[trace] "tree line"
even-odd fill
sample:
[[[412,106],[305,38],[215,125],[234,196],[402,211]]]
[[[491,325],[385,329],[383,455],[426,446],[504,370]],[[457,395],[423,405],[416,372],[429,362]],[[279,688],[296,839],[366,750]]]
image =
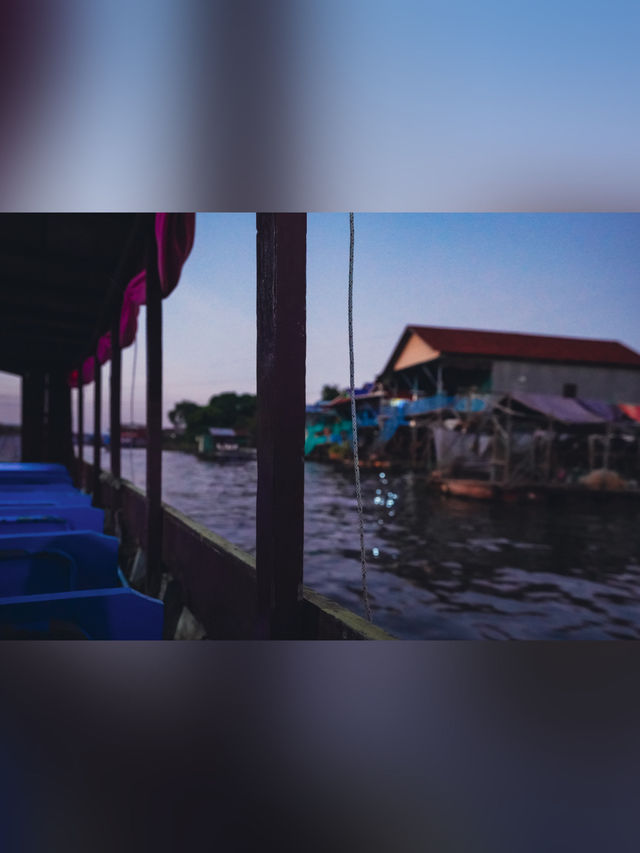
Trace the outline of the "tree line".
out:
[[[257,396],[250,394],[238,394],[234,392],[224,392],[211,397],[206,405],[202,405],[187,400],[179,401],[167,415],[176,430],[180,432],[187,441],[191,441],[211,427],[229,428],[248,433],[251,442],[255,443],[257,427]],[[345,391],[334,385],[326,385],[322,387],[321,400],[331,400]]]
[[[175,428],[188,440],[195,440],[196,436],[206,431],[211,427],[230,428],[248,433],[251,441],[255,443],[256,433],[257,401],[256,395],[246,394],[238,394],[234,392],[225,392],[211,397],[206,405],[200,405],[191,401],[180,401],[168,414],[169,419]]]

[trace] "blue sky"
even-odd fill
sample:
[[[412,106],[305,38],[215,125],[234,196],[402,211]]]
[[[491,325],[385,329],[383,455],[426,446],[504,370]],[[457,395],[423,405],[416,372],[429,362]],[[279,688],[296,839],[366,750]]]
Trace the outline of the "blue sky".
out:
[[[401,214],[355,213],[354,326],[357,384],[371,380],[383,367],[405,325],[411,323],[616,339],[640,351],[640,214]],[[213,394],[228,390],[255,392],[255,214],[197,214],[195,247],[183,270],[180,284],[164,303],[165,413],[181,398],[203,403]],[[348,384],[347,294],[349,214],[311,213],[308,218],[307,351],[307,401],[317,400],[323,383]],[[131,400],[134,348],[124,351],[122,419],[144,421],[144,309],[141,318],[132,409]],[[18,380],[3,378],[0,382],[0,421],[18,421]]]

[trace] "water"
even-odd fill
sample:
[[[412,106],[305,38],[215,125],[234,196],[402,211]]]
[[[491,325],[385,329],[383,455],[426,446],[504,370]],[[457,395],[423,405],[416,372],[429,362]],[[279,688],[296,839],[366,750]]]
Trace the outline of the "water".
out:
[[[640,637],[640,538],[637,521],[639,504],[614,498],[610,502],[514,505],[466,501],[428,494],[421,479],[410,473],[396,475],[362,471],[369,591],[375,623],[399,638],[452,639],[635,639]],[[305,464],[305,584],[362,615],[358,524],[351,474],[315,463]],[[255,553],[255,462],[218,464],[177,452],[164,452],[163,499],[250,553]],[[145,472],[145,450],[123,448],[122,475],[143,487]]]

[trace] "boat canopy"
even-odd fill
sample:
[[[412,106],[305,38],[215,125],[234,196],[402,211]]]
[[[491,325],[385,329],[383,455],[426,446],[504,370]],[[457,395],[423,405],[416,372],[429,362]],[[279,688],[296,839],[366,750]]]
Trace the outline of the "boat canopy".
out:
[[[77,384],[77,369],[82,365],[83,380],[88,383],[93,377],[93,354],[103,363],[111,356],[110,333],[114,313],[122,307],[120,329],[121,345],[126,346],[135,339],[139,306],[146,301],[145,268],[151,241],[155,238],[159,274],[163,296],[168,295],[178,282],[181,270],[193,244],[195,217],[193,213],[146,213],[0,214],[0,370],[24,376],[33,370],[67,377],[70,384]]]
[[[169,295],[178,283],[182,267],[193,246],[195,214],[179,214],[157,213],[155,217],[155,234],[157,250],[157,261],[161,290],[163,298]],[[130,280],[124,292],[120,320],[120,347],[125,348],[134,342],[136,336],[140,306],[146,303],[146,270],[143,268]],[[111,332],[107,331],[98,341],[96,354],[101,365],[105,363],[111,358]],[[82,383],[87,384],[94,380],[95,360],[92,355],[82,363]],[[78,386],[78,369],[70,372],[69,381],[73,388]]]

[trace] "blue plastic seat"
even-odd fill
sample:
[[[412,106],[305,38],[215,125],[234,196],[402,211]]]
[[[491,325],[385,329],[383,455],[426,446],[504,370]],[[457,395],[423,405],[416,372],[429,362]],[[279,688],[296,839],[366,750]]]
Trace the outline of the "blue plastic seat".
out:
[[[6,484],[0,483],[0,509],[7,505],[28,505],[51,506],[61,505],[76,506],[91,505],[91,496],[83,493],[66,483],[43,484]]]
[[[162,640],[163,620],[163,602],[150,598],[129,588],[113,589],[89,590],[15,597],[0,599],[0,637],[8,638],[24,636],[43,639],[55,636],[56,625],[71,626],[89,639],[100,640]]]
[[[71,477],[68,471],[63,465],[50,463],[16,463],[0,462],[0,484],[38,484],[71,483]]]
[[[118,542],[116,538],[93,532],[78,532],[9,536],[0,538],[0,597],[89,589],[113,588],[127,585],[118,565]]]
[[[83,530],[94,531],[100,534],[104,529],[104,512],[100,509],[89,506],[49,506],[27,505],[6,505],[0,506],[0,536],[54,531]]]

